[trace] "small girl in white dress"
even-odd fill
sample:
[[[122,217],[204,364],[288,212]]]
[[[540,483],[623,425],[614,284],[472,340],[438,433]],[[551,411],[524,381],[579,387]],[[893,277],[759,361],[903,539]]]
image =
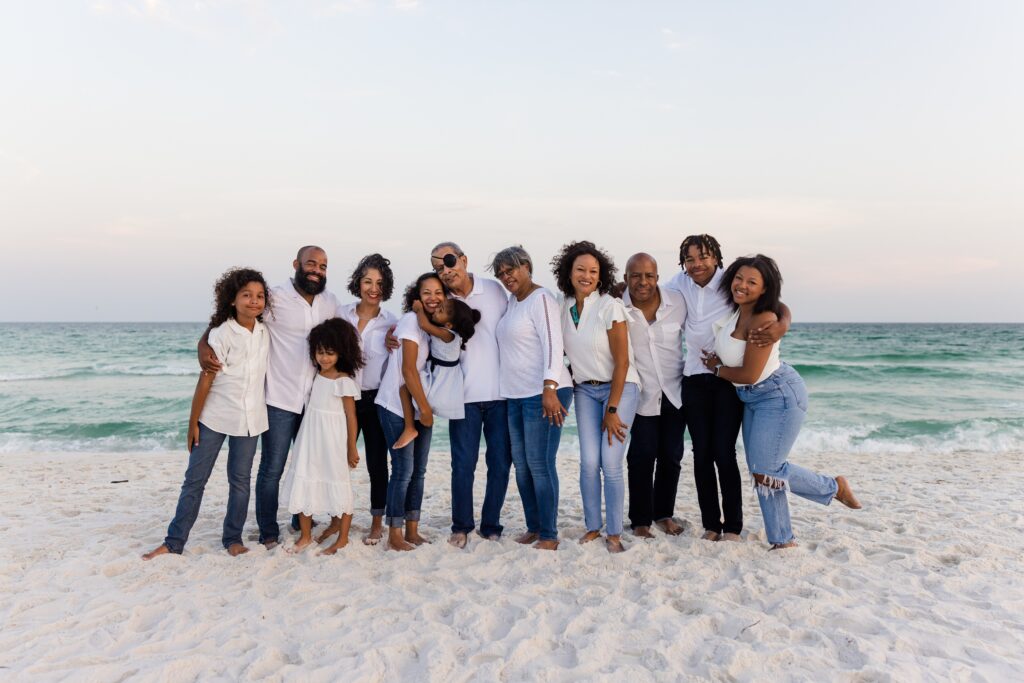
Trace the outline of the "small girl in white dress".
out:
[[[364,362],[360,349],[358,333],[351,324],[340,318],[332,318],[314,327],[309,334],[310,357],[320,371],[315,378],[282,483],[282,499],[290,513],[299,515],[300,537],[288,552],[298,552],[312,544],[311,532],[313,515],[331,515],[331,524],[317,540],[320,544],[337,532],[337,540],[320,554],[332,554],[347,545],[354,505],[349,471],[359,463],[355,401],[360,395],[360,390],[353,378]]]
[[[432,316],[428,316],[420,301],[414,301],[411,308],[417,315],[421,329],[430,335],[430,347],[428,360],[429,377],[422,377],[427,401],[434,415],[451,419],[464,419],[464,395],[462,370],[459,364],[460,355],[466,343],[473,335],[482,314],[461,301],[453,299],[445,299]],[[412,442],[418,433],[414,425],[416,412],[411,395],[403,384],[400,389],[405,425],[403,432],[392,448],[402,448]]]

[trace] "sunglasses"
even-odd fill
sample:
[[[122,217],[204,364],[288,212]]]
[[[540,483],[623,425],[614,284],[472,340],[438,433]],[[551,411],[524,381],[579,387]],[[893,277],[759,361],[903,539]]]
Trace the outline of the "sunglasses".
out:
[[[450,269],[455,267],[457,263],[458,258],[454,253],[449,253],[440,258],[441,263],[434,266],[435,273],[441,273],[446,267]]]

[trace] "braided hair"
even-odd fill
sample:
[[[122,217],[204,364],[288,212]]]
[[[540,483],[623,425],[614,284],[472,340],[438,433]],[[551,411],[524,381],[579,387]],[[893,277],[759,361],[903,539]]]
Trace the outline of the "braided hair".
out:
[[[679,260],[680,266],[684,266],[686,256],[691,246],[697,246],[699,253],[709,253],[715,256],[717,263],[717,268],[723,268],[723,258],[719,242],[712,236],[708,234],[699,234],[687,236],[680,245]]]

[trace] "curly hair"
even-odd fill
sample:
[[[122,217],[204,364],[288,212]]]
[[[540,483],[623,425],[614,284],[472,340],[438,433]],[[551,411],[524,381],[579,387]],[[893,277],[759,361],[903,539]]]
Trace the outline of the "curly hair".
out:
[[[690,247],[695,245],[700,253],[709,253],[715,256],[718,264],[717,268],[724,268],[724,263],[720,245],[716,238],[708,234],[701,234],[687,236],[680,245],[679,256],[679,265],[685,267],[684,262]]]
[[[342,318],[331,318],[313,327],[308,336],[310,358],[315,367],[319,367],[316,358],[316,353],[319,348],[337,354],[336,370],[353,377],[357,370],[365,365],[361,349],[359,335],[354,326]]]
[[[210,319],[209,326],[213,328],[219,326],[229,319],[237,317],[233,304],[238,294],[248,283],[255,282],[263,287],[265,298],[265,311],[271,307],[271,293],[263,276],[259,271],[249,268],[232,268],[222,274],[214,284],[214,311]],[[261,323],[263,319],[262,314],[256,317]]]
[[[592,255],[599,263],[599,281],[597,291],[602,294],[608,293],[615,282],[617,268],[609,255],[590,241],[579,241],[566,244],[551,260],[552,272],[555,276],[557,288],[567,297],[574,296],[574,289],[571,280],[571,273],[574,261],[581,255]]]
[[[461,339],[461,348],[465,350],[466,342],[475,334],[475,326],[481,320],[481,315],[480,311],[474,309],[464,302],[456,299],[448,299],[447,303],[451,308],[451,319],[452,331],[459,335]]]
[[[360,282],[369,269],[375,269],[380,272],[382,280],[382,300],[387,301],[391,298],[394,288],[394,277],[390,265],[390,261],[378,253],[373,253],[362,258],[353,271],[348,282],[348,290],[353,296],[360,297]]]
[[[403,305],[402,310],[406,313],[412,311],[412,304],[419,299],[419,292],[420,288],[424,282],[430,279],[435,279],[444,287],[443,283],[436,272],[431,271],[422,274],[412,283],[406,289],[403,296]],[[443,289],[446,293],[448,289]]]
[[[764,287],[764,291],[755,303],[753,312],[758,313],[770,311],[780,317],[781,288],[783,280],[776,262],[771,258],[761,254],[751,256],[739,257],[726,269],[719,286],[721,292],[732,302],[732,283],[740,268],[745,267],[755,268],[762,276]],[[739,306],[733,302],[734,310]]]

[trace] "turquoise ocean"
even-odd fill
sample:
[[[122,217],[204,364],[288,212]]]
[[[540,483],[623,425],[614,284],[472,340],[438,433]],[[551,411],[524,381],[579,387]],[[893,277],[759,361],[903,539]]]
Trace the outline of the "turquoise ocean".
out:
[[[795,452],[852,452],[890,455],[962,452],[999,453],[1024,451],[1024,325],[986,324],[797,324],[783,341],[782,356],[805,378],[811,395],[810,410]],[[0,323],[0,453],[35,451],[124,452],[184,450],[185,429],[197,371],[195,343],[205,327],[203,323]],[[437,452],[449,450],[444,419],[433,432]],[[574,447],[574,423],[570,420],[562,448]]]

